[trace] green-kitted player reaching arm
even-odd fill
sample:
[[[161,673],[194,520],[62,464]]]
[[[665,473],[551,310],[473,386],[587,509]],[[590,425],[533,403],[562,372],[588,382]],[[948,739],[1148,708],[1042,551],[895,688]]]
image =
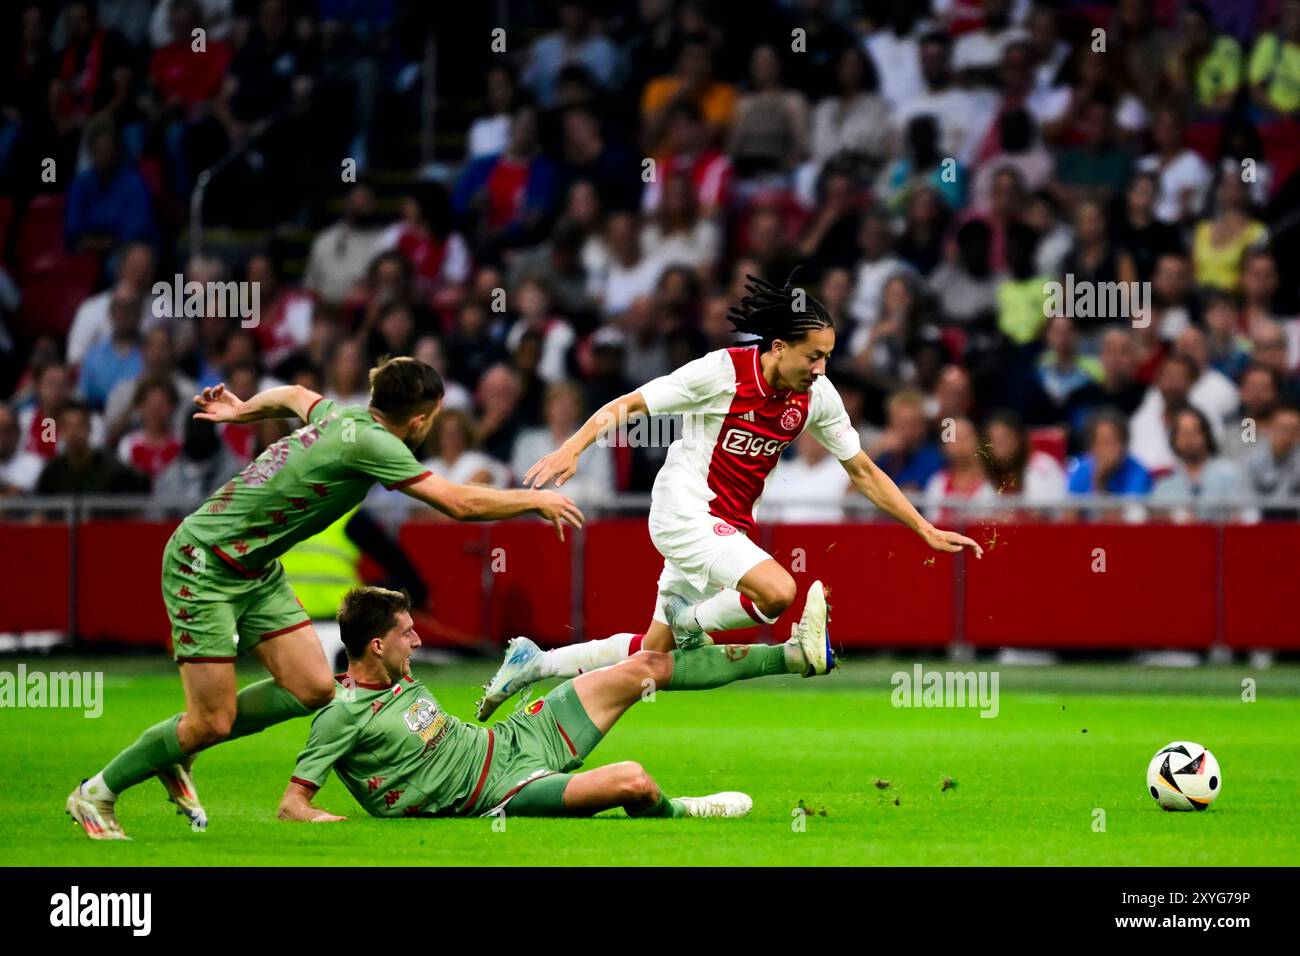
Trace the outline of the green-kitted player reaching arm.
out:
[[[387,359],[370,373],[371,396],[368,407],[342,407],[299,385],[271,388],[244,402],[218,385],[196,396],[197,417],[216,422],[248,422],[271,417],[298,417],[307,424],[276,442],[211,496],[178,527],[166,545],[162,565],[162,588],[186,699],[186,710],[154,726],[69,795],[66,810],[92,839],[125,839],[114,809],[118,794],[154,775],[195,830],[206,826],[207,818],[194,787],[190,768],[198,751],[325,707],[334,694],[334,679],[310,620],[288,585],[279,557],[359,504],[376,481],[410,495],[459,520],[493,520],[534,512],[554,524],[562,539],[564,524],[581,528],[583,515],[570,499],[554,493],[455,485],[428,472],[412,454],[427,438],[444,393],[437,371],[409,357]],[[237,692],[235,660],[245,650],[262,663],[272,676]]]
[[[667,653],[643,650],[612,666],[582,674],[488,728],[464,722],[442,710],[432,692],[410,672],[410,653],[420,645],[405,593],[364,586],[347,593],[339,613],[340,632],[350,664],[332,701],[313,718],[310,736],[279,807],[281,819],[326,822],[345,819],[313,805],[312,800],[333,770],[366,813],[378,817],[436,816],[586,816],[620,806],[632,817],[743,816],[753,804],[744,793],[724,792],[702,797],[668,798],[638,763],[626,761],[574,774],[617,720],[650,692],[707,689],[751,678],[802,673],[810,667],[826,671],[826,643],[805,630],[783,645],[717,645]]]

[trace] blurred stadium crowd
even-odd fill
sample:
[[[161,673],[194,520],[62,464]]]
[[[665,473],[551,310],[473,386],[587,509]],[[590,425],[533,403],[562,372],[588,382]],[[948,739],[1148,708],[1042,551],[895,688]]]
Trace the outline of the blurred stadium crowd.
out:
[[[1042,506],[1100,493],[1239,503],[1236,517],[1295,517],[1284,504],[1300,494],[1300,0],[1125,0],[1117,4],[996,0],[573,0],[487,3],[474,12],[396,0],[113,0],[36,3],[5,4],[0,110],[0,494],[137,493],[200,499],[282,433],[285,422],[214,427],[188,418],[190,395],[221,380],[240,397],[281,382],[302,383],[342,402],[365,402],[368,367],[383,354],[414,354],[444,373],[447,408],[421,456],[453,480],[510,484],[604,402],[707,351],[734,343],[726,313],[748,274],[805,285],[837,318],[838,344],[830,372],[873,458],[903,486],[941,503],[1013,495]],[[848,486],[844,471],[807,437],[778,468],[763,507],[788,520],[839,520]],[[649,488],[664,448],[596,447],[569,488],[582,503]],[[174,318],[154,300],[181,281],[256,283],[260,309],[254,326],[209,308]],[[1149,282],[1121,311],[1048,306],[1053,281],[1074,289]],[[191,202],[201,171],[215,167],[199,207]]]

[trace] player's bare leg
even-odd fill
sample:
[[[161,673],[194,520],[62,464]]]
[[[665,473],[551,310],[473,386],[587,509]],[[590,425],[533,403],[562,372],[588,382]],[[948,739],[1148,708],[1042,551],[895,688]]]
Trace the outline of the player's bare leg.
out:
[[[124,839],[125,835],[116,819],[115,804],[118,796],[127,789],[157,774],[181,813],[197,828],[206,826],[206,818],[194,792],[187,765],[193,753],[227,736],[235,712],[236,690],[235,668],[232,662],[190,662],[181,666],[181,675],[187,710],[147,729],[137,741],[123,751],[98,773],[81,784],[68,798],[67,811],[92,839]],[[172,796],[172,786],[177,787],[177,796]]]
[[[112,809],[119,793],[156,774],[180,814],[186,817],[194,830],[204,829],[208,821],[190,773],[194,757],[201,751],[231,739],[254,734],[284,720],[308,714],[328,702],[333,692],[333,682],[315,631],[308,625],[258,644],[251,652],[273,675],[238,691],[234,662],[186,662],[180,667],[186,702],[185,711],[153,727],[69,797],[68,810],[91,838],[102,839],[107,820],[121,832]]]
[[[310,711],[321,708],[332,699],[334,688],[333,675],[313,626],[309,623],[304,626],[264,641],[253,647],[251,652],[266,668],[277,686]]]
[[[736,817],[746,815],[752,807],[752,800],[748,795],[737,792],[724,792],[703,797],[668,798],[639,763],[626,761],[574,775],[564,789],[563,804],[566,815],[587,816],[620,806],[630,817],[666,816],[717,816]]]
[[[226,662],[186,662],[179,668],[185,696],[186,710],[177,717],[176,737],[181,754],[191,756],[227,738],[236,713],[237,683],[235,664]]]
[[[502,665],[484,687],[484,695],[476,705],[477,719],[486,720],[498,707],[516,693],[538,681],[553,676],[572,677],[617,663],[642,649],[666,653],[676,648],[688,649],[713,643],[706,630],[698,626],[701,621],[708,622],[708,630],[721,631],[772,623],[792,601],[796,586],[792,577],[773,559],[757,565],[739,581],[739,591],[725,590],[693,605],[680,596],[667,598],[664,609],[673,626],[654,619],[643,635],[623,634],[544,652],[525,636],[510,640]],[[809,677],[835,667],[827,636],[828,608],[822,583],[816,580],[809,588],[802,617],[792,628],[791,642],[805,640],[813,647],[825,647],[803,672]]]
[[[775,560],[769,558],[756,565],[742,576],[735,589],[723,589],[704,600],[692,603],[679,596],[665,602],[664,611],[678,647],[687,648],[709,642],[708,634],[772,623],[795,601],[797,587],[793,577]]]
[[[652,620],[652,627],[644,634],[624,632],[606,638],[582,642],[544,651],[527,637],[515,637],[508,642],[501,666],[483,687],[483,695],[476,704],[476,717],[481,721],[487,720],[495,710],[512,696],[539,681],[552,677],[572,677],[621,662],[642,648],[669,651],[674,647],[671,631],[662,623]]]
[[[573,775],[562,794],[565,813],[580,816],[595,814],[608,809],[622,807],[631,816],[641,815],[656,806],[663,797],[662,792],[641,765],[629,760]]]
[[[824,642],[820,647],[806,637],[796,636],[786,643],[777,645],[715,645],[666,653],[642,650],[621,663],[574,678],[572,682],[575,693],[596,729],[604,735],[634,703],[662,691],[699,690],[717,688],[740,680],[791,674],[825,673],[834,666]]]
[[[666,623],[652,619],[644,634],[641,647],[646,650],[658,651],[666,653],[675,649],[676,645],[671,629]]]
[[[599,734],[605,734],[633,704],[660,690],[706,689],[754,677],[807,672],[811,657],[802,644],[794,641],[785,645],[741,645],[709,646],[667,653],[642,650],[621,663],[576,677],[571,684],[578,699]],[[749,812],[753,801],[744,793],[724,792],[701,797],[668,798],[637,763],[617,765],[575,775],[564,790],[563,802],[566,813],[586,815],[621,806],[632,816],[740,816]]]

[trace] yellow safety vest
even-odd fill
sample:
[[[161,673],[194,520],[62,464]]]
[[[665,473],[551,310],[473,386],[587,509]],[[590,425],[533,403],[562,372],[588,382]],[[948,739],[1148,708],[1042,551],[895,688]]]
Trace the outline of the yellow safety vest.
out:
[[[358,571],[360,549],[346,536],[345,527],[356,512],[354,508],[318,534],[296,545],[280,558],[292,589],[311,618],[315,620],[334,619],[345,592],[363,583]]]

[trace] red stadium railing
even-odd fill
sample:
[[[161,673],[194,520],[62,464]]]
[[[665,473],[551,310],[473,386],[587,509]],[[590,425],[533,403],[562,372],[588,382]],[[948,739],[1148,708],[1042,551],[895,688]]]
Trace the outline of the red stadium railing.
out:
[[[759,526],[758,541],[804,585],[820,577],[831,590],[834,641],[844,647],[917,650],[1016,648],[1077,649],[1300,650],[1300,617],[1293,610],[1300,523],[1096,524],[972,519],[965,529],[985,546],[985,558],[934,554],[910,531],[888,522]],[[399,527],[398,540],[430,589],[432,614],[454,631],[495,641],[523,632],[550,646],[646,627],[662,562],[651,543],[643,517],[604,517],[561,544],[547,525],[525,521],[475,525],[410,520]],[[158,591],[161,549],[176,523],[174,516],[56,519],[47,513],[40,521],[0,519],[0,543],[7,567],[0,579],[0,632],[47,630],[71,634],[87,645],[106,642],[167,647],[169,631]],[[783,639],[795,617],[792,610],[770,628],[739,632],[740,639]]]

